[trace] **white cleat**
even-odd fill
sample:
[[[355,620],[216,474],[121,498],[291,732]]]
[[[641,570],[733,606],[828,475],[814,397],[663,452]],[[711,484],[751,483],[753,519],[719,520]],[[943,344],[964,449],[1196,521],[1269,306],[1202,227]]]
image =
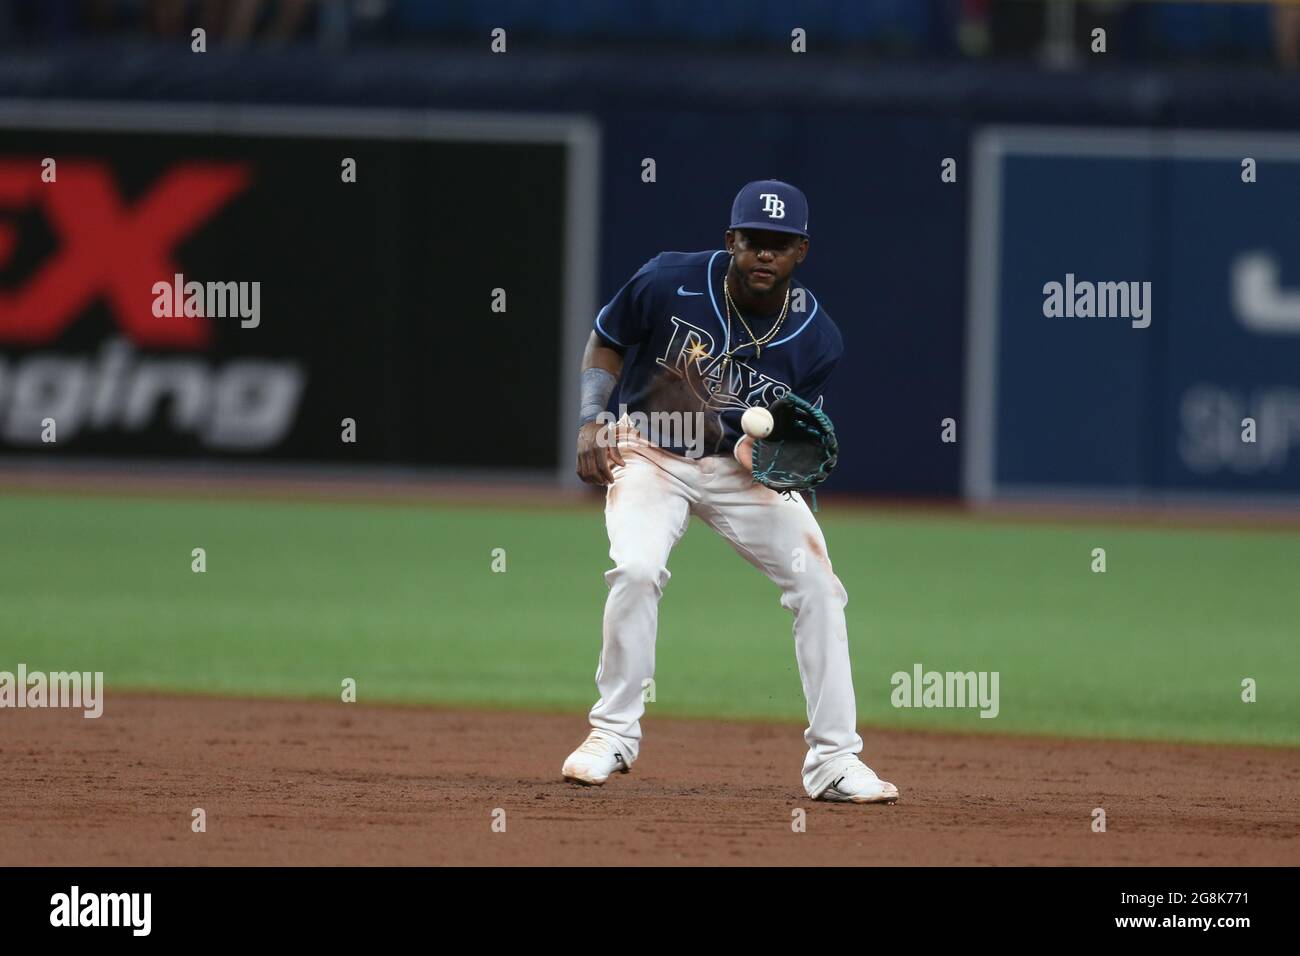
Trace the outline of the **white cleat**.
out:
[[[871,803],[893,803],[899,799],[899,790],[894,784],[881,780],[874,771],[859,760],[853,759],[838,770],[830,785],[815,799],[836,802]]]
[[[613,742],[598,731],[593,731],[579,747],[563,762],[562,773],[564,779],[583,784],[597,786],[602,785],[613,772],[627,773],[630,769],[621,753],[618,752]]]

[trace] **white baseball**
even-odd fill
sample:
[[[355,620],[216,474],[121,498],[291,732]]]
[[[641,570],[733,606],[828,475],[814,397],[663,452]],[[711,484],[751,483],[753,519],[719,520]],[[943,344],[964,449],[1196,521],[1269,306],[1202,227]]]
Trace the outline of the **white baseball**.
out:
[[[742,414],[741,427],[746,434],[756,439],[762,439],[771,434],[774,426],[774,418],[766,408],[754,406],[749,408]]]

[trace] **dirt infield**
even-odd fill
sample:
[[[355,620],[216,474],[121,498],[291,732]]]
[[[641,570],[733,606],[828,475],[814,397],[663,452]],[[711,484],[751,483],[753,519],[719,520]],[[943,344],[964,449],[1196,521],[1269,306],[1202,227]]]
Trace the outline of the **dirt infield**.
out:
[[[1300,782],[1300,751],[864,731],[868,760],[903,791],[896,806],[828,805],[809,801],[799,786],[800,728],[780,725],[651,719],[642,756],[633,771],[596,790],[561,782],[558,765],[584,735],[584,718],[306,702],[116,695],[97,721],[68,710],[0,710],[0,753],[7,783],[0,791],[0,865],[465,864],[740,865],[1075,864],[1300,864],[1300,837],[1295,798]],[[207,832],[191,832],[192,809],[206,810]],[[1095,806],[1106,809],[1106,833],[1090,830]],[[806,810],[806,832],[792,832],[792,810]],[[505,810],[506,832],[493,832],[493,812]]]

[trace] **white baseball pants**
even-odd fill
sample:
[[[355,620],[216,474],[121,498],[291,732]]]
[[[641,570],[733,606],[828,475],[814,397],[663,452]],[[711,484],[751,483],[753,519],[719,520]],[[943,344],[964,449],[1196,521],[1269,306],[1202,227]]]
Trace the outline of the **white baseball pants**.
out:
[[[788,497],[754,482],[749,472],[731,454],[689,459],[661,450],[623,429],[618,445],[626,464],[613,467],[614,482],[607,488],[605,512],[613,568],[604,574],[609,590],[604,613],[602,650],[596,676],[600,697],[589,714],[591,726],[613,740],[630,767],[639,754],[644,681],[654,676],[659,601],[670,574],[666,567],[670,553],[694,514],[727,539],[737,551],[781,588],[781,605],[793,612],[795,651],[807,707],[808,726],[803,736],[809,748],[801,773],[809,796],[818,796],[830,782],[833,758],[861,753],[863,743],[856,730],[856,706],[851,674],[844,609],[848,597],[828,558],[824,535],[801,496]]]

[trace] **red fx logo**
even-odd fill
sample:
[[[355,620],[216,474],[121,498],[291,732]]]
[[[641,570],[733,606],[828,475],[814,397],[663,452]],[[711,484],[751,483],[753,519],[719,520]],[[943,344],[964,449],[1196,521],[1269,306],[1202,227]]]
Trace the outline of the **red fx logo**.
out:
[[[57,165],[57,182],[41,182],[39,161],[0,159],[0,211],[38,205],[61,244],[15,291],[0,291],[0,340],[35,345],[55,338],[101,295],[106,299],[118,324],[135,345],[157,347],[201,347],[210,341],[211,331],[209,318],[181,316],[160,320],[153,315],[153,285],[181,272],[171,255],[180,242],[246,188],[251,178],[242,164],[189,162],[175,164],[129,207],[125,205],[106,163],[62,161]],[[18,233],[15,223],[0,220],[0,267],[8,263],[17,245]]]

